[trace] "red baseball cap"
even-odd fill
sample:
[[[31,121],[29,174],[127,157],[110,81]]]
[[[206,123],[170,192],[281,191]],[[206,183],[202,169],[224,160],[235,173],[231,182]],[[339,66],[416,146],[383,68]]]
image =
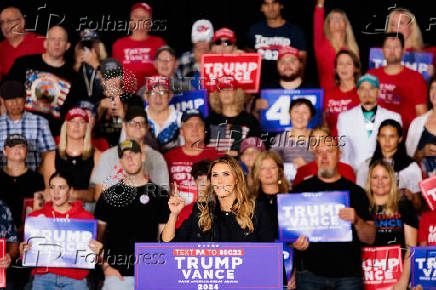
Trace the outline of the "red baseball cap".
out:
[[[144,2],[145,3],[136,3],[131,7],[130,12],[131,12],[136,9],[140,8],[145,10],[146,11],[151,14],[152,13],[152,9],[150,5]]]
[[[79,107],[73,107],[75,108],[70,109],[67,114],[65,120],[65,121],[69,121],[74,118],[76,117],[80,117],[84,119],[86,122],[90,122],[89,121],[88,113],[83,109]]]
[[[159,86],[163,86],[168,89],[170,88],[169,79],[169,78],[165,76],[155,75],[157,76],[147,77],[146,80],[146,91],[151,91],[154,87]]]
[[[236,39],[234,31],[231,30],[225,27],[216,31],[213,38],[213,42],[214,42],[218,39],[225,38],[227,38],[233,42],[231,43],[236,43]]]
[[[278,60],[279,60],[285,55],[290,54],[295,56],[299,59],[301,60],[301,56],[300,55],[299,50],[293,47],[287,46],[282,46],[278,51]]]

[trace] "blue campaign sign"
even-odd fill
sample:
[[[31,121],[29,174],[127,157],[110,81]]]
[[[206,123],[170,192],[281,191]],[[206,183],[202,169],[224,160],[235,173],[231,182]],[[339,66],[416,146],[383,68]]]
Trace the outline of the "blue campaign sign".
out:
[[[285,131],[291,128],[292,126],[289,113],[290,103],[293,99],[305,98],[311,101],[316,110],[316,115],[311,120],[308,125],[309,129],[322,124],[323,117],[324,89],[300,89],[296,90],[276,89],[266,89],[261,91],[261,99],[267,100],[268,104],[268,108],[260,112],[260,120],[263,130],[267,132],[276,132],[276,133]]]
[[[75,268],[94,269],[96,258],[95,254],[89,248],[89,242],[96,239],[97,220],[85,219],[70,219],[58,218],[36,217],[27,217],[25,223],[25,231],[24,235],[25,241],[31,243],[31,249],[23,255],[23,266],[36,267],[52,267]]]
[[[419,285],[425,290],[428,289],[436,289],[436,246],[431,246],[427,247],[412,247],[410,252],[411,256],[411,284],[413,288]]]
[[[135,290],[151,289],[156,290],[163,289],[167,290],[176,289],[283,289],[283,250],[282,243],[135,243]]]
[[[204,118],[208,117],[209,111],[208,105],[207,90],[205,89],[199,89],[201,90],[196,90],[183,92],[176,94],[175,93],[169,103],[169,106],[172,107],[181,112],[196,109],[202,112]],[[144,100],[145,106],[148,106],[146,102]]]
[[[349,195],[348,191],[333,191],[331,192],[311,192],[291,194],[282,194],[278,195],[278,211],[279,237],[282,242],[293,242],[301,235],[307,236],[310,242],[347,242],[352,241],[352,230],[350,222],[340,219],[338,215],[339,210],[343,208],[349,207]]]
[[[411,69],[420,72],[426,81],[430,80],[429,70],[429,66],[433,64],[433,54],[429,53],[419,52],[411,52],[407,51],[404,55],[402,59],[402,64]],[[386,65],[386,61],[384,58],[381,48],[370,48],[369,65],[369,69],[378,68],[378,67]]]

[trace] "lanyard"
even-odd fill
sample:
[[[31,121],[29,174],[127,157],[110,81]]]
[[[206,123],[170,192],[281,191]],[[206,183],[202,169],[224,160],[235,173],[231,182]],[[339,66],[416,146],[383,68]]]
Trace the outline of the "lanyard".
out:
[[[86,71],[85,65],[86,64],[82,65],[82,70],[84,79],[88,94],[89,97],[91,97],[93,92],[93,87],[96,74],[96,72],[94,69],[92,72],[90,80],[88,79]]]

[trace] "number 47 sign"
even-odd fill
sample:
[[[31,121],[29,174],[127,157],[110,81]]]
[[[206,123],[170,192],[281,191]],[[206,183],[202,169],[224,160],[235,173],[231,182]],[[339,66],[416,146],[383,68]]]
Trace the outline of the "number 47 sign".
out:
[[[302,98],[310,100],[316,109],[316,114],[310,121],[308,125],[309,128],[313,128],[322,123],[323,100],[324,94],[324,89],[303,89],[297,90],[275,89],[267,89],[265,90],[261,90],[261,99],[267,100],[268,104],[267,109],[261,111],[261,124],[263,129],[267,132],[283,132],[292,127],[289,111],[291,101],[295,99]]]

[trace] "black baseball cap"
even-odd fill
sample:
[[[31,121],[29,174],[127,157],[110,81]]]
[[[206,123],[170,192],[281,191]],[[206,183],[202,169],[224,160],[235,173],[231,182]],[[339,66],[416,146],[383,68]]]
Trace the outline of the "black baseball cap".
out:
[[[109,79],[123,76],[123,70],[122,66],[119,61],[113,58],[106,58],[105,60],[101,61],[100,66],[100,71],[102,75],[103,79]]]
[[[118,144],[118,157],[121,158],[124,152],[125,151],[129,150],[130,151],[137,153],[141,152],[141,148],[139,144],[136,141],[132,140],[126,140]]]
[[[7,80],[1,85],[0,90],[0,96],[5,100],[22,97],[24,99],[26,95],[24,86],[21,82],[13,80]]]
[[[160,53],[164,51],[168,51],[171,55],[175,57],[176,56],[176,52],[172,47],[168,46],[163,46],[161,47],[156,51],[155,55],[155,59],[157,59]]]
[[[23,145],[27,146],[27,141],[25,137],[21,134],[9,134],[6,140],[5,141],[4,146],[12,147],[16,145]]]
[[[140,106],[134,105],[131,106],[128,106],[125,114],[124,121],[127,122],[131,121],[133,118],[138,117],[144,117],[147,123],[147,116],[144,108]]]

